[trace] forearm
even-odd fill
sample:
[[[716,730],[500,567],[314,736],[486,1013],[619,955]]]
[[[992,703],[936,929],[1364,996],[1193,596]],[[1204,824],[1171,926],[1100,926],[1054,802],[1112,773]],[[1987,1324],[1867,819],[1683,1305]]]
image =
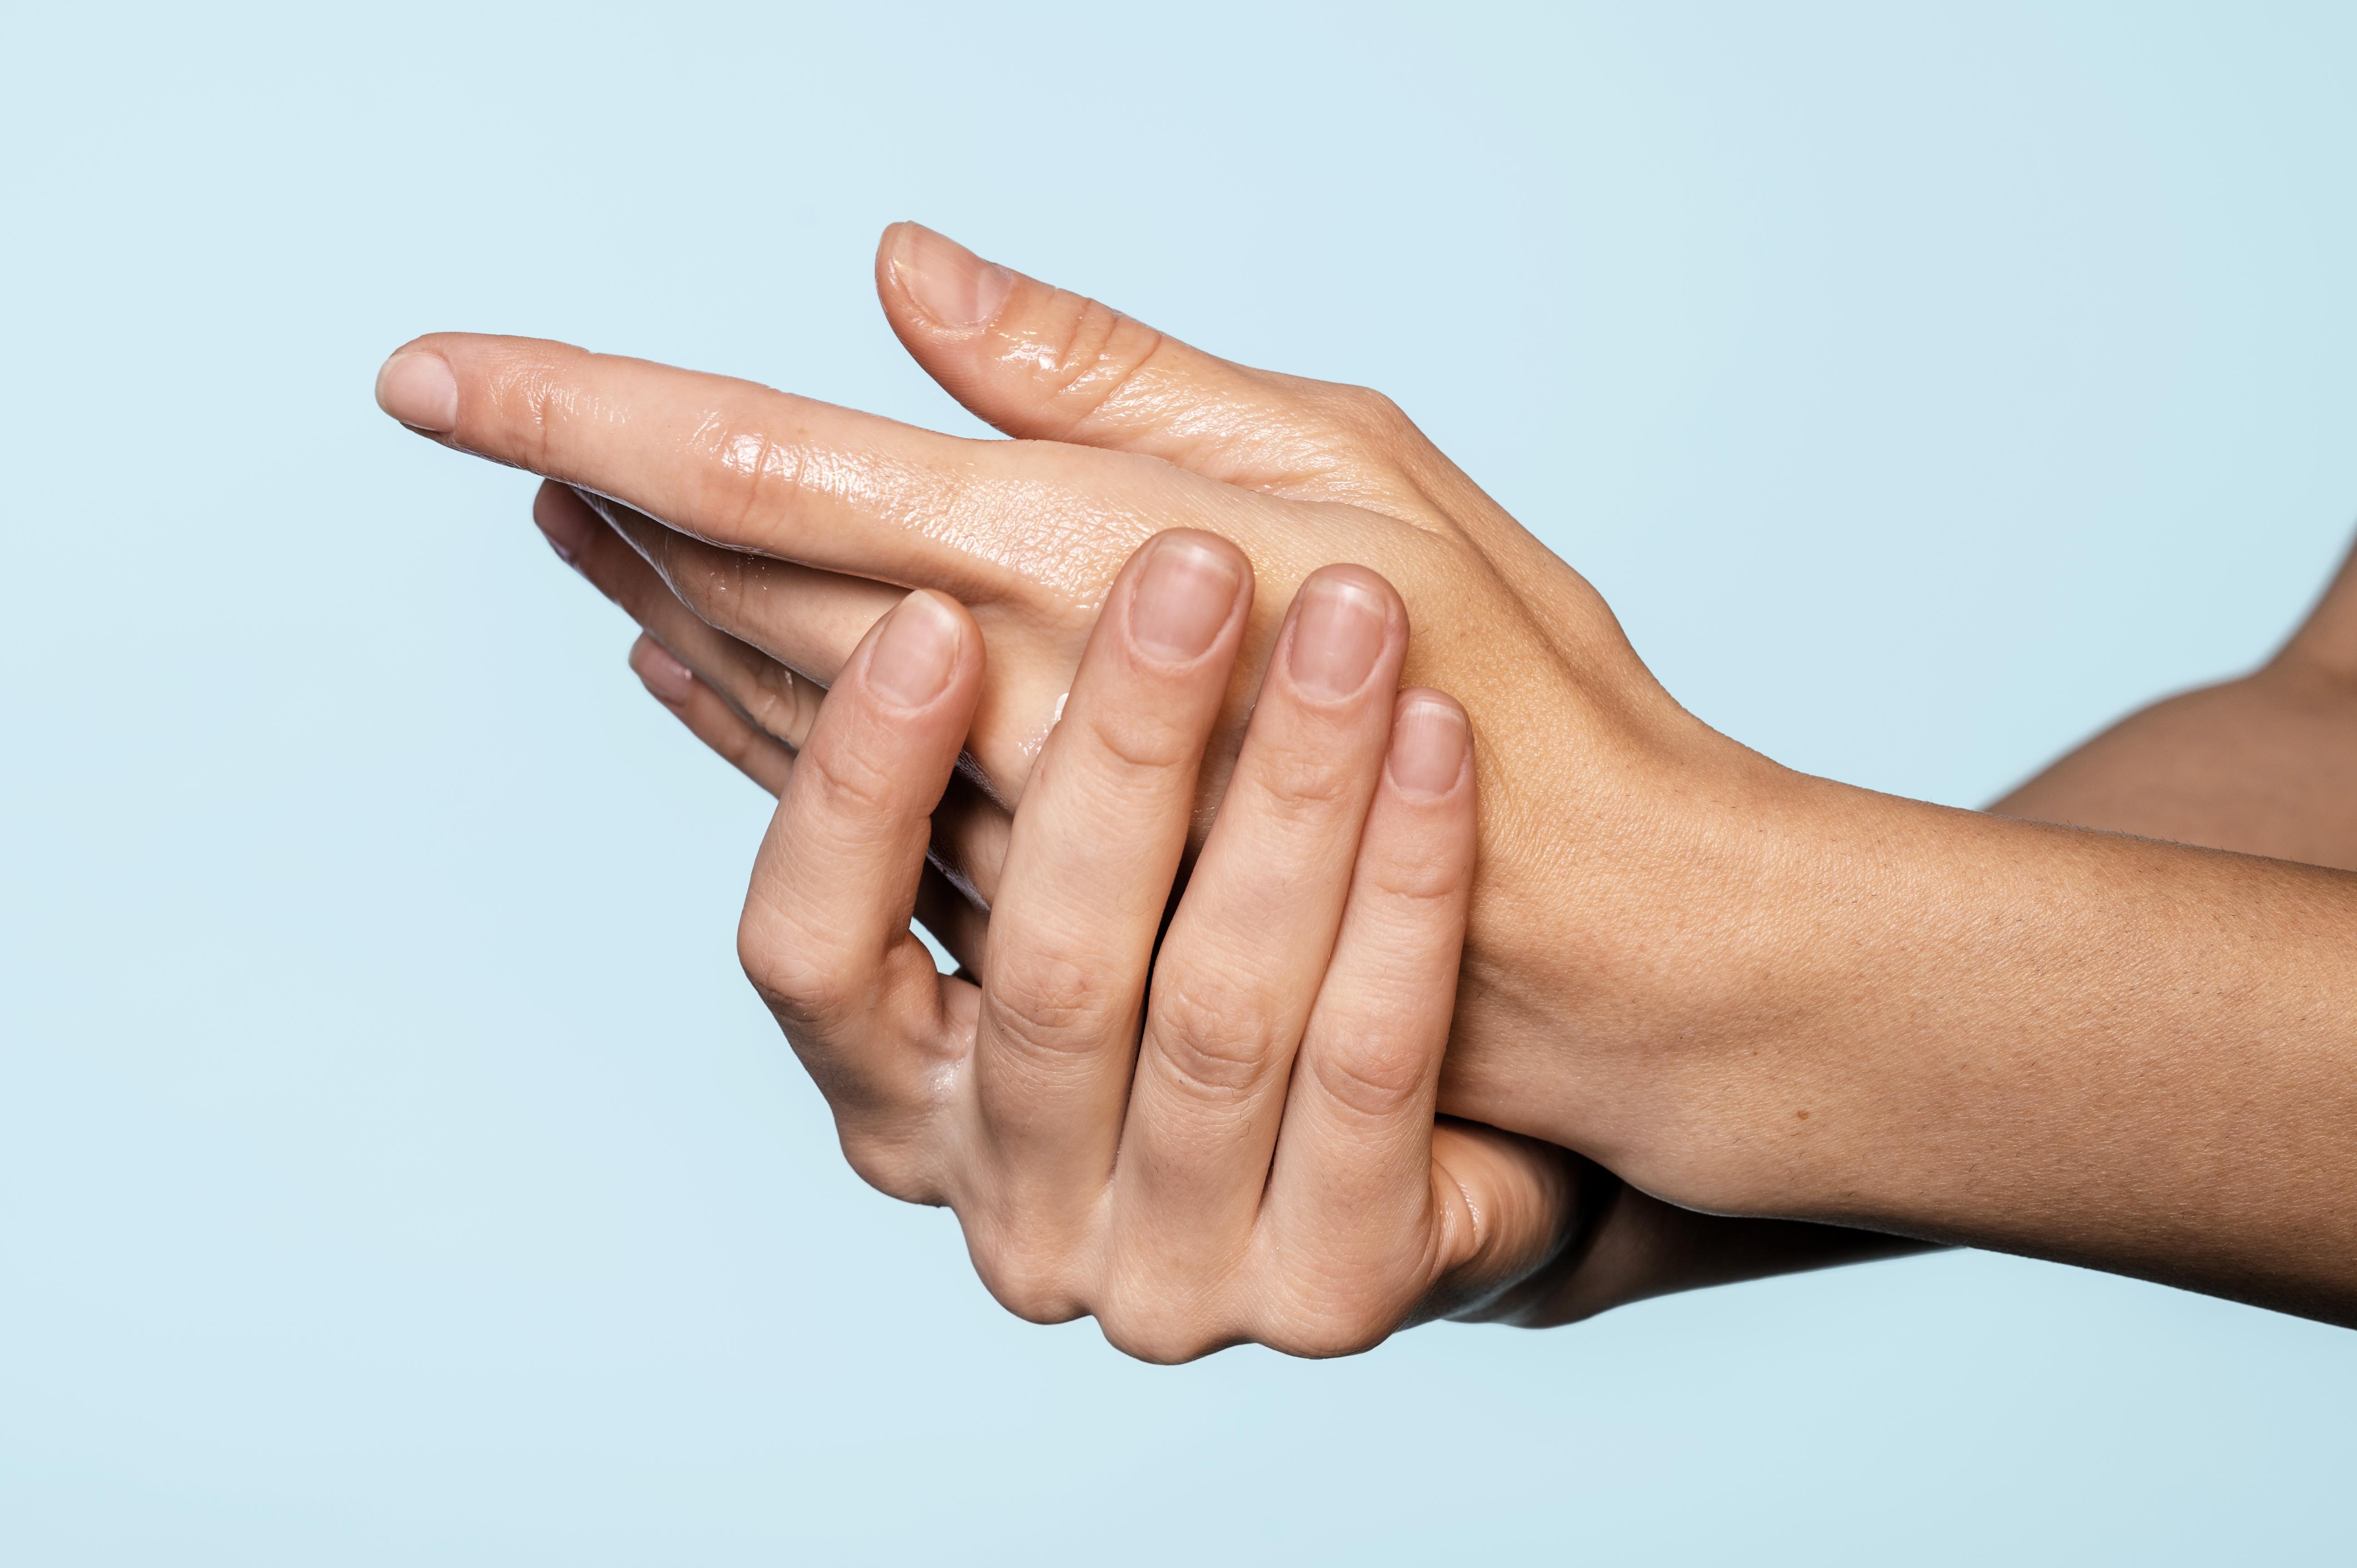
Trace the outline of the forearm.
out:
[[[2357,1230],[2345,1198],[2357,1181],[2350,1129],[2357,1126],[2357,875],[1981,816],[1846,791],[1787,886],[1806,890],[1760,959],[1779,1007],[1745,1035],[1667,1068],[1657,1085],[1586,1083],[1587,1095],[1648,1097],[1617,1126],[1653,1129],[1603,1156],[1638,1185],[1680,1201],[1727,1212],[1827,1220],[2086,1263],[2329,1317],[2348,1318],[2357,1299]]]
[[[1857,1220],[2156,1272],[2250,1265],[2281,1230],[2238,1252],[2216,1222],[2243,1217],[2269,1169],[2333,1168],[2334,1149],[2295,1112],[2336,1116],[2341,996],[2302,996],[2306,981],[2347,967],[2335,940],[2347,887],[2209,866],[2176,888],[2168,851],[2049,832],[2060,860],[2018,852],[2041,831],[1795,781],[1706,729],[1652,681],[1599,598],[1459,474],[1381,398],[1244,371],[1137,328],[1090,359],[1030,352],[1111,313],[964,255],[962,277],[996,280],[982,319],[939,317],[898,281],[903,233],[879,263],[880,291],[903,338],[974,412],[1027,441],[964,444],[738,384],[517,340],[422,338],[387,363],[380,391],[389,413],[458,448],[522,463],[614,501],[616,530],[678,524],[677,550],[730,558],[684,566],[666,546],[664,578],[711,624],[823,681],[847,656],[848,621],[798,652],[763,618],[829,627],[853,577],[928,586],[977,604],[996,674],[972,740],[1002,816],[1015,806],[1115,559],[1149,528],[1197,525],[1242,545],[1271,590],[1338,556],[1390,575],[1426,636],[1412,680],[1458,693],[1481,742],[1482,846],[1441,1109],[1593,1152],[1660,1195],[1739,1211]],[[2223,1131],[2183,1108],[2225,1094],[2269,1122],[2274,1144],[2239,1164]],[[2073,1227],[2137,1182],[2171,1190],[2117,1216],[2130,1240],[2115,1260]],[[744,561],[777,558],[797,575],[769,595],[740,592]],[[2304,1236],[2311,1191],[2262,1194]],[[1166,458],[1159,467],[1087,452],[1075,439]],[[1775,781],[1816,804],[1779,822]],[[1061,394],[1085,382],[1093,413],[1076,423]],[[2190,1204],[2174,1194],[2206,1175],[2220,1190]],[[917,524],[949,505],[961,523],[947,533]],[[987,856],[963,868],[986,898]],[[1168,408],[1186,410],[1183,433],[1156,423]],[[2258,1278],[2260,1294],[2312,1284]]]
[[[2155,703],[2091,739],[1994,804],[1992,812],[2346,867],[2357,863],[2357,689],[2319,647],[2352,586],[2345,572],[2313,624],[2281,655],[2250,676]],[[1846,1227],[1721,1217],[1681,1208],[1626,1188],[1599,1208],[1587,1237],[1520,1301],[1514,1320],[1534,1326],[1570,1321],[1615,1306],[1673,1292],[1901,1255],[1930,1244]]]

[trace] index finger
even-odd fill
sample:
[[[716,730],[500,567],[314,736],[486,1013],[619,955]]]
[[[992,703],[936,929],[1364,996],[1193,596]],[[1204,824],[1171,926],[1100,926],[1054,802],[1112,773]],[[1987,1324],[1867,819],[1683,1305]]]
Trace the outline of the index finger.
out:
[[[1059,444],[973,440],[943,435],[738,380],[531,338],[448,333],[418,338],[394,353],[379,372],[377,401],[393,417],[444,444],[614,498],[710,542],[909,585],[932,586],[969,604],[999,597],[1023,585],[1043,585],[1092,602],[1135,548],[1156,531],[1193,521],[1223,532],[1211,516],[1233,505],[1224,486],[1157,464],[1151,506],[1121,466],[1140,460]]]

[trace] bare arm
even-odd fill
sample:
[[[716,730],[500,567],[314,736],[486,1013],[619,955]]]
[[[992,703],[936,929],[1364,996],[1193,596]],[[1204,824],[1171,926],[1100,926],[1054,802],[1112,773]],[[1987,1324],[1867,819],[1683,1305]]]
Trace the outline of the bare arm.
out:
[[[824,683],[846,656],[863,578],[934,586],[972,606],[991,655],[971,744],[987,802],[944,834],[954,881],[986,904],[996,870],[989,814],[1016,800],[1113,572],[1146,532],[1189,524],[1236,541],[1276,597],[1323,561],[1359,560],[1395,583],[1420,630],[1409,678],[1456,693],[1484,740],[1480,856],[1441,1110],[1580,1149],[1660,1197],[1734,1215],[1824,1220],[2070,1259],[2337,1316],[2357,1294],[2346,1208],[2357,881],[2340,873],[1932,808],[1789,773],[1698,724],[1652,682],[1599,599],[1377,397],[1216,361],[1086,301],[900,233],[879,260],[879,285],[897,331],[947,388],[1023,442],[960,442],[738,383],[517,339],[424,338],[387,365],[385,405],[436,438],[577,484],[702,622]],[[1234,703],[1206,753],[1202,822],[1218,800],[1244,714]],[[1248,629],[1242,669],[1256,671],[1275,632],[1267,618]]]

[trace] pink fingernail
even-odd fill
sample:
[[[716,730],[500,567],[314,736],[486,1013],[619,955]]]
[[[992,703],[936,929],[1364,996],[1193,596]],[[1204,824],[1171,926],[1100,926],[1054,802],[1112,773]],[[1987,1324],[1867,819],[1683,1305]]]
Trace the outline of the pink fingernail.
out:
[[[942,235],[914,222],[902,222],[889,259],[889,268],[921,310],[939,325],[961,331],[979,327],[995,317],[1010,294],[1016,276],[1009,269],[988,263]]]
[[[1451,703],[1426,699],[1409,703],[1394,720],[1388,766],[1394,782],[1403,794],[1430,798],[1446,794],[1456,785],[1462,772],[1469,743],[1469,730],[1462,713]]]
[[[694,682],[693,672],[659,644],[649,639],[642,639],[633,663],[650,693],[667,705],[676,708],[683,705],[692,694]]]
[[[890,615],[871,652],[867,669],[869,688],[889,703],[907,708],[923,707],[940,694],[950,682],[959,647],[959,627],[953,615],[931,595],[912,592]]]
[[[1191,661],[1207,651],[1228,619],[1240,585],[1236,564],[1222,553],[1185,538],[1167,535],[1152,542],[1150,555],[1137,580],[1130,615],[1130,633],[1138,649],[1156,660],[1177,662]]]
[[[454,432],[457,422],[457,390],[454,371],[441,356],[425,350],[398,352],[382,366],[376,383],[376,397],[382,410],[406,425],[431,434],[447,434]]]
[[[1386,616],[1383,603],[1363,586],[1344,577],[1316,576],[1301,589],[1286,661],[1289,673],[1306,696],[1331,702],[1356,693],[1370,675],[1386,643]]]
[[[533,514],[535,524],[541,530],[554,553],[567,564],[575,564],[586,551],[597,525],[576,494],[553,484],[544,485],[533,499]]]

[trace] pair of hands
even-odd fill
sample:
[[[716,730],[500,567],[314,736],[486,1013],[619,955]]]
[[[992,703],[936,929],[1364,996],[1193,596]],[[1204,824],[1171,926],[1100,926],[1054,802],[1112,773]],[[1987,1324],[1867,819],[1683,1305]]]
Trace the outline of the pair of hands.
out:
[[[1480,585],[1489,631],[1458,615],[1440,640],[1512,660],[1501,634],[1536,645],[1531,618],[1422,484],[1439,481],[1533,560],[1553,563],[1372,394],[1245,371],[1189,350],[1096,305],[1003,273],[911,225],[887,238],[878,277],[906,340],[975,409],[1008,428],[1104,446],[962,443],[735,383],[511,340],[436,339],[394,357],[380,382],[387,409],[451,444],[554,474],[534,510],[554,544],[650,629],[633,662],[697,733],[782,797],[780,824],[792,814],[794,753],[818,742],[820,714],[842,705],[858,640],[900,597],[877,579],[928,583],[969,607],[988,647],[963,727],[968,768],[920,802],[934,817],[932,856],[910,899],[859,884],[867,908],[837,886],[827,915],[751,940],[745,958],[836,1106],[853,1163],[888,1190],[957,1204],[986,1280],[1027,1316],[1095,1311],[1119,1343],[1140,1343],[1112,1300],[1202,1297],[1200,1285],[1082,1289],[1043,1300],[1034,1268],[1001,1264],[1060,1206],[1017,1207],[939,1177],[915,1187],[876,1163],[872,1115],[834,1064],[856,1055],[779,973],[816,931],[905,928],[910,908],[998,994],[1019,966],[1049,964],[1101,986],[1143,992],[1151,943],[1059,958],[1033,952],[1010,857],[1055,716],[1129,549],[1167,522],[1198,521],[1249,540],[1253,571],[1286,596],[1244,595],[1230,655],[1242,668],[1218,686],[1178,824],[1205,854],[1213,805],[1229,795],[1255,686],[1280,640],[1285,599],[1328,559],[1374,561],[1413,582]],[[1582,1230],[1579,1195],[1609,1185],[1562,1149],[1468,1122],[1434,1123],[1434,1083],[1407,1084],[1420,1204],[1376,1245],[1333,1220],[1326,1228],[1368,1260],[1347,1294],[1291,1224],[1287,1279],[1320,1294],[1317,1315],[1284,1307],[1285,1288],[1233,1282],[1265,1316],[1195,1323],[1194,1350],[1243,1334],[1304,1349],[1366,1345],[1417,1314],[1524,1311],[1528,1295],[1508,1294]],[[1386,961],[1344,983],[1325,979],[1334,917],[1352,871],[1327,862],[1267,881],[1310,900],[1220,900],[1200,878],[1173,931],[1227,929],[1222,944],[1285,983],[1406,1021],[1412,997],[1439,1015],[1401,1040],[1372,1028],[1345,1031],[1437,1075],[1459,943],[1448,898],[1418,901],[1448,969]],[[1258,1093],[1286,1090],[1299,1019],[1255,1024],[1265,1000],[1184,950],[1163,957],[1152,993],[1237,1036],[1261,1036]],[[1335,1149],[1283,1161],[1296,1186],[1318,1170],[1350,1178],[1398,1139],[1368,1127],[1357,1160]],[[1043,1003],[969,1007],[968,1072],[987,1081],[992,1017],[1036,1015]],[[1407,653],[1405,610],[1383,577],[1358,573],[1393,608],[1379,687],[1387,703]],[[1101,820],[1068,836],[1073,865],[1105,862],[1114,823]],[[1135,1018],[1098,1025],[1124,1086],[1139,1032]],[[1227,1127],[1189,1134],[1250,1171],[1254,1144]],[[1086,898],[1029,899],[1093,930],[1114,930]],[[952,318],[995,290],[991,330]],[[858,986],[795,961],[823,995]],[[1113,1228],[1137,1236],[1173,1229],[1130,1214]],[[1294,1082],[1317,1082],[1315,1030]],[[1169,874],[1136,882],[1160,912]],[[445,365],[463,373],[468,396],[435,376]],[[1139,1071],[1163,1059],[1147,1028]],[[1474,824],[1470,768],[1458,811]],[[1308,1132],[1287,1134],[1287,1149],[1320,1146]],[[1296,1105],[1286,1127],[1316,1121]]]
[[[1235,670],[1193,773],[1193,843],[1200,844],[1241,757],[1250,697],[1284,634],[1285,603],[1325,562],[1363,562],[1398,584],[1420,634],[1405,662],[1409,678],[1446,686],[1465,699],[1482,787],[1477,870],[1441,1110],[1589,1153],[1657,1195],[1750,1215],[1818,1215],[2170,1273],[2147,1253],[2114,1260],[2048,1236],[2028,1241],[1919,1176],[1918,1191],[1859,1196],[1871,1142],[1843,1124],[1875,1109],[1862,1099],[1825,1112],[1850,1078],[1864,1077],[1835,1048],[1814,1060],[1794,1047],[1860,1037],[1857,1010],[1808,995],[1865,989],[1865,959],[1886,960],[1844,909],[1888,894],[1860,865],[1859,844],[1914,853],[1910,839],[1956,862],[1957,814],[1887,801],[1776,768],[1684,714],[1642,669],[1588,587],[1498,510],[1380,397],[1226,364],[1115,314],[996,267],[911,225],[888,232],[877,267],[886,314],[916,358],[971,409],[1021,438],[962,442],[742,384],[550,345],[460,336],[421,339],[387,362],[379,396],[390,412],[448,444],[535,469],[563,482],[543,488],[535,515],[554,544],[649,629],[633,662],[693,730],[791,799],[791,751],[816,743],[862,640],[902,588],[922,585],[968,607],[990,657],[975,680],[965,764],[939,800],[924,880],[912,891],[924,920],[988,985],[1012,896],[1028,884],[1016,852],[1060,703],[1103,615],[1110,617],[1128,553],[1172,524],[1234,542],[1258,569],[1259,601],[1239,613]],[[1523,1321],[1559,1321],[1645,1294],[1876,1253],[1902,1244],[1813,1225],[1714,1219],[1660,1202],[1535,1144],[1446,1126],[1407,1163],[1427,1173],[1460,1135],[1547,1205],[1492,1205],[1512,1225],[1450,1266],[1363,1271],[1349,1311],[1246,1315],[1166,1269],[1150,1296],[1191,1298],[1200,1309],[1129,1337],[1150,1354],[1258,1333],[1304,1348],[1361,1344],[1389,1316],[1487,1300]],[[2135,720],[2036,782],[2001,809],[2270,849],[2286,835],[2282,800],[2248,800],[2250,770],[2202,740],[2221,733],[2218,713]],[[1060,1224],[1057,1292],[1002,1291],[1019,1309],[1057,1311],[1139,1298],[1140,1276],[1103,1267],[1112,1231]],[[2258,732],[2287,735],[2284,693],[2328,666],[2323,615],[2265,678],[2213,696]],[[972,1182],[963,1189],[969,1233],[1027,1234],[1025,1215],[1049,1216],[1088,1184],[1030,1208]],[[1867,1130],[1899,1153],[1936,1147],[1945,1129],[1902,1117]],[[976,1002],[972,1034],[914,1047],[925,1058],[989,1062]],[[1398,1257],[1445,1230],[1445,1203],[1407,1217],[1396,1233]],[[1248,1029],[1260,1071],[1274,1076],[1295,1045],[1285,1030]],[[2330,861],[2330,824],[2290,830],[2310,858]],[[856,1116],[847,1081],[820,1079],[845,1116],[847,1146]],[[1953,1033],[1986,1026],[1967,1007],[1925,1022]],[[1986,1181],[1991,1206],[2019,1208],[2019,1190]],[[1101,1226],[1125,1177],[1095,1188]],[[1225,1231],[1231,1262],[1265,1244]],[[866,908],[896,932],[894,896]],[[1922,929],[1867,910],[1922,947]],[[2019,860],[2021,828],[1989,843]]]
[[[446,335],[419,339],[384,367],[379,397],[397,418],[457,447],[535,470],[588,495],[598,517],[646,565],[603,560],[562,491],[543,492],[542,524],[671,651],[768,733],[799,746],[823,689],[902,587],[929,587],[968,607],[990,650],[968,746],[971,781],[942,802],[936,859],[979,916],[995,897],[1014,810],[1118,570],[1146,537],[1179,526],[1230,539],[1252,561],[1261,590],[1242,634],[1241,675],[1213,725],[1199,792],[1199,837],[1224,788],[1283,608],[1311,571],[1338,560],[1364,565],[1396,586],[1419,630],[1404,674],[1462,700],[1480,743],[1480,853],[1442,1110],[1583,1149],[1628,1174],[1647,1162],[1639,1113],[1674,1103],[1679,1092],[1652,1045],[1713,1004],[1693,983],[1734,950],[1719,889],[1758,876],[1752,846],[1760,802],[1797,779],[1694,721],[1644,671],[1603,602],[1374,393],[1247,370],[1198,352],[1097,304],[985,263],[929,231],[903,224],[886,236],[877,282],[896,332],[943,386],[1016,442],[958,440],[751,385],[528,340]],[[1530,1071],[1570,1029],[1590,1045],[1582,1077],[1535,1093]],[[1551,918],[1567,905],[1661,916],[1594,923],[1567,963]],[[952,951],[972,934],[944,915]]]

